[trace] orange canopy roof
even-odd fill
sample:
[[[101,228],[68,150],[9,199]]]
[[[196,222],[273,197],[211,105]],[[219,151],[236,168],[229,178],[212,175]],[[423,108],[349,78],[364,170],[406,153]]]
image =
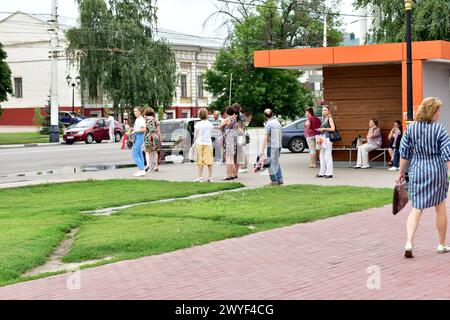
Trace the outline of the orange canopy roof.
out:
[[[289,49],[254,51],[254,66],[261,68],[295,68],[330,65],[361,64],[398,62],[406,60],[406,43],[390,43],[388,44],[383,44],[356,46],[326,47],[316,48]],[[426,41],[422,42],[413,42],[413,60],[429,60],[433,59],[450,61],[450,42],[444,41]]]

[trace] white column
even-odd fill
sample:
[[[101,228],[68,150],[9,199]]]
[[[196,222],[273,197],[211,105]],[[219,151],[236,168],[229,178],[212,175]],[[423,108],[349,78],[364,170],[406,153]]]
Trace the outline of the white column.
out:
[[[178,107],[181,103],[181,91],[180,82],[179,78],[178,79],[178,80],[176,88],[176,99],[175,103]],[[178,60],[176,63],[176,73],[178,77],[180,77],[181,71],[180,63]]]
[[[197,106],[197,64],[195,63],[198,63],[194,60],[191,65],[191,88],[192,104],[193,106]]]

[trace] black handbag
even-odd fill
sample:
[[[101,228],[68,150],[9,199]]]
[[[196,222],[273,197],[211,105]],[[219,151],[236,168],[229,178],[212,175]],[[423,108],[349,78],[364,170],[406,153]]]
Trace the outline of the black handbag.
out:
[[[335,142],[341,141],[342,139],[342,138],[338,130],[336,129],[335,131],[331,132],[329,132],[329,137],[330,141],[334,143]]]

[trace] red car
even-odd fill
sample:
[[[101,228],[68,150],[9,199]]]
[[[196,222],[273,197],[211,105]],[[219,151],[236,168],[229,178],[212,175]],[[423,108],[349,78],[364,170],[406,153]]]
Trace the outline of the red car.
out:
[[[106,119],[102,118],[88,118],[81,121],[73,127],[69,128],[64,132],[63,139],[67,144],[72,144],[77,141],[85,141],[86,144],[90,144],[94,142],[100,143],[104,140],[109,140],[109,128]],[[115,121],[115,127],[114,131],[115,137],[115,141],[119,142],[124,133],[123,126],[119,122]]]

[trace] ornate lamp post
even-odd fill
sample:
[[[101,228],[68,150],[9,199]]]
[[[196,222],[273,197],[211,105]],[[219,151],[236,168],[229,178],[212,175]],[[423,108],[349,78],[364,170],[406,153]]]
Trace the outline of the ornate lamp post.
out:
[[[414,121],[413,110],[413,94],[412,71],[412,51],[411,28],[411,21],[413,2],[412,0],[405,0],[406,20],[406,34],[407,56],[407,62],[406,60],[407,68],[407,121],[409,122]]]
[[[78,87],[81,82],[81,80],[80,76],[77,76],[74,80],[69,74],[66,78],[67,83],[69,87],[72,87],[72,113],[76,112],[75,111],[75,102],[74,100],[75,88]]]

